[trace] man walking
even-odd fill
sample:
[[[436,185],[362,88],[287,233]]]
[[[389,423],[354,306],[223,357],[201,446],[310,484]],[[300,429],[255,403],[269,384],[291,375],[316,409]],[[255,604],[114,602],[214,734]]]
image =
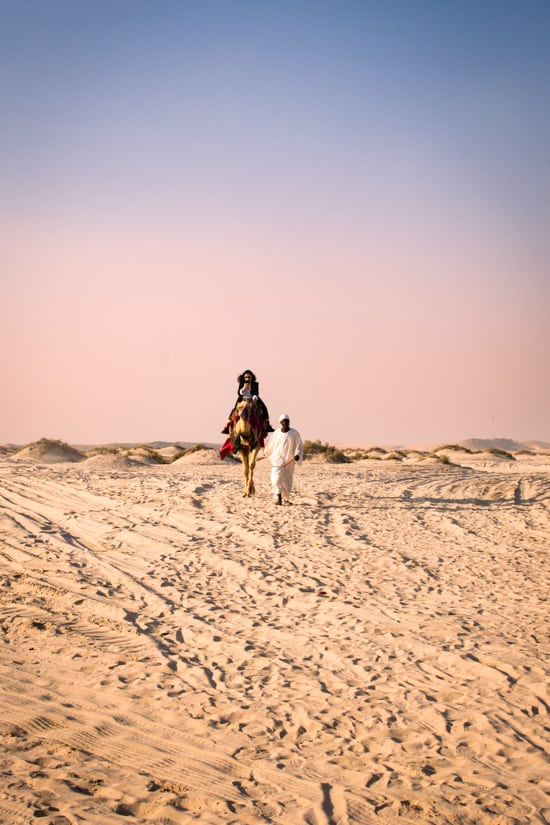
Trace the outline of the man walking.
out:
[[[275,504],[280,505],[284,502],[289,504],[289,496],[292,488],[295,465],[303,460],[303,446],[302,439],[298,431],[290,427],[289,415],[285,413],[280,416],[279,420],[281,427],[270,434],[266,441],[264,450],[266,455],[269,459],[272,467],[271,474],[271,483]]]

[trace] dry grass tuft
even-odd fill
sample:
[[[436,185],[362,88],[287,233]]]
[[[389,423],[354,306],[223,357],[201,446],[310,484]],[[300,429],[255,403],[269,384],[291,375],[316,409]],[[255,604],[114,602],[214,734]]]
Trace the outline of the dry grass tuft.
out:
[[[202,450],[205,450],[206,448],[202,443],[198,443],[188,448],[185,448],[176,453],[170,458],[168,463],[172,463],[183,457]]]
[[[514,456],[509,452],[505,450],[499,448],[491,447],[492,448],[487,448],[482,451],[484,453],[507,459],[507,460],[514,461],[516,460]]]
[[[351,458],[342,451],[334,446],[327,443],[323,444],[320,440],[312,441],[305,440],[303,446],[304,458],[310,458],[315,455],[319,455],[324,457],[328,463],[351,463]]]

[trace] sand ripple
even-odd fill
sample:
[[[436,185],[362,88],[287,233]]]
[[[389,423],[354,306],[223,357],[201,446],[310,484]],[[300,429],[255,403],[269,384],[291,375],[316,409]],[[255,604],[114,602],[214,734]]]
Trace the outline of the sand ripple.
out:
[[[38,817],[51,825],[82,822],[205,823],[312,825],[434,823],[513,825],[550,822],[548,759],[548,557],[550,474],[532,463],[512,473],[495,464],[481,468],[366,463],[338,466],[311,464],[297,470],[294,507],[272,507],[266,462],[258,463],[258,496],[243,500],[240,467],[231,464],[111,465],[89,459],[74,465],[29,467],[0,458],[0,619],[2,627],[0,727],[3,749],[0,788],[0,821],[24,825]]]

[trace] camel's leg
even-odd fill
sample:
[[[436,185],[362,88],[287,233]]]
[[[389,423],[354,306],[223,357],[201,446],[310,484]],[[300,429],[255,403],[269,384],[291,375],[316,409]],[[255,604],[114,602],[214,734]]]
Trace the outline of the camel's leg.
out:
[[[241,458],[243,466],[243,471],[245,484],[244,487],[243,497],[246,497],[250,495],[249,488],[249,479],[250,475],[249,466],[249,453],[244,451],[241,455]]]
[[[248,495],[251,496],[255,494],[255,487],[253,478],[257,455],[257,449],[253,449],[255,450],[250,451],[248,458],[249,467],[248,468]]]
[[[243,463],[243,470],[245,481],[245,488],[243,494],[244,497],[249,497],[255,494],[255,488],[253,478],[254,469],[256,461],[257,450],[251,450],[246,453],[242,452],[241,459]]]

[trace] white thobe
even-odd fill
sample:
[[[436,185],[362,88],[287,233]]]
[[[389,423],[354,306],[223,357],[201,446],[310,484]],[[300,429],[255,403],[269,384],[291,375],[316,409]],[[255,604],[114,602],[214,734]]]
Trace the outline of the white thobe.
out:
[[[270,434],[266,441],[264,450],[272,465],[271,476],[272,489],[275,496],[281,494],[287,498],[292,490],[293,478],[296,461],[294,457],[298,456],[301,463],[303,456],[303,446],[301,436],[297,430],[290,428],[286,433],[279,429]]]

